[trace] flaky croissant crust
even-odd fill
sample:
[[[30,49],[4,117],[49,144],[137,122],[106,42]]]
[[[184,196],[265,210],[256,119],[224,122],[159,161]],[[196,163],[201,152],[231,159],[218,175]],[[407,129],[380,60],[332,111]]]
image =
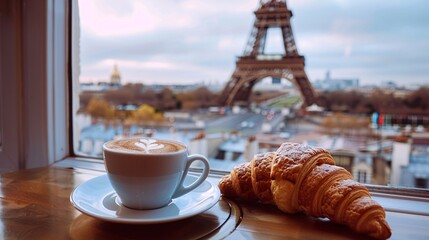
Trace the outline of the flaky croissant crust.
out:
[[[315,217],[326,217],[334,222],[346,225],[357,232],[366,234],[379,239],[385,239],[391,237],[391,230],[385,219],[385,211],[378,203],[371,199],[368,189],[363,185],[354,181],[352,175],[342,167],[335,166],[335,161],[327,150],[294,143],[283,143],[276,152],[255,155],[251,162],[238,165],[233,169],[229,175],[223,177],[219,183],[219,187],[223,195],[253,201],[259,201],[263,203],[276,205],[282,211],[288,213],[302,212]]]

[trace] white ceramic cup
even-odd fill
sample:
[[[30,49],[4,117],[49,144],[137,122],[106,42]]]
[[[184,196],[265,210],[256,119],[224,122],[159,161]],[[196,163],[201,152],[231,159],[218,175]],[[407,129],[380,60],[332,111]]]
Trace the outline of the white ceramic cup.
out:
[[[187,147],[183,144],[173,141],[165,140],[160,141],[171,142],[182,145],[183,149],[175,152],[161,153],[128,152],[110,148],[106,146],[109,142],[103,144],[104,161],[108,177],[113,188],[116,192],[122,204],[127,207],[135,209],[153,209],[162,207],[168,205],[173,198],[179,197],[191,191],[200,185],[207,178],[210,169],[208,159],[202,155],[196,154],[188,155]],[[187,186],[182,186],[191,165],[194,161],[201,161],[204,166],[202,173],[196,181]]]

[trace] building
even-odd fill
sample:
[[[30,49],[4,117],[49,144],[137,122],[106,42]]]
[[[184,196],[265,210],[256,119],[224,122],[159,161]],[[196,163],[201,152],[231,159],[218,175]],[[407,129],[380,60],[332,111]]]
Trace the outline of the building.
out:
[[[359,87],[359,79],[335,79],[331,78],[330,73],[330,71],[327,71],[325,78],[325,79],[321,80],[317,80],[313,83],[313,87],[320,90],[327,91],[334,91],[351,89],[355,89]]]
[[[121,85],[121,76],[119,71],[118,68],[117,64],[115,64],[113,70],[111,74],[110,80],[110,84],[113,85]]]
[[[429,184],[429,135],[428,131],[423,133],[412,133],[409,142],[401,144],[408,144],[408,151],[402,151],[406,155],[402,158],[407,160],[403,162],[397,170],[400,175],[398,183],[402,186],[421,188],[428,188]]]
[[[121,76],[117,65],[116,63],[113,67],[112,73],[111,73],[109,82],[105,81],[100,81],[96,83],[92,82],[81,82],[80,85],[80,89],[79,87],[80,92],[86,91],[97,92],[103,92],[107,90],[116,89],[118,89],[122,87]]]

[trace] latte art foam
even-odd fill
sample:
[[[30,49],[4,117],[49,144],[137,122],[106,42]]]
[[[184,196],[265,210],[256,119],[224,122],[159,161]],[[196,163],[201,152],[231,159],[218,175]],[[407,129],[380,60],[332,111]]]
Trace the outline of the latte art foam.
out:
[[[135,142],[134,145],[142,149],[144,152],[149,153],[151,149],[152,150],[156,150],[161,149],[165,147],[163,144],[159,143],[157,143],[157,140],[151,139],[140,139],[140,141],[139,142]]]
[[[132,139],[120,139],[111,141],[106,144],[106,147],[110,149],[124,152],[141,153],[151,154],[177,152],[185,149],[185,146],[178,143],[161,140],[146,138],[134,138]]]

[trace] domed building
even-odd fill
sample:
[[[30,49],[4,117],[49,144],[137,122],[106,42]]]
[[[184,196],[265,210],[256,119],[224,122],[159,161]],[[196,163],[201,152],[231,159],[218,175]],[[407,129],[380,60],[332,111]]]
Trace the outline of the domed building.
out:
[[[110,84],[113,85],[119,85],[120,87],[121,83],[121,79],[120,72],[119,72],[117,64],[115,64],[113,68],[113,70],[111,74],[110,80]]]

